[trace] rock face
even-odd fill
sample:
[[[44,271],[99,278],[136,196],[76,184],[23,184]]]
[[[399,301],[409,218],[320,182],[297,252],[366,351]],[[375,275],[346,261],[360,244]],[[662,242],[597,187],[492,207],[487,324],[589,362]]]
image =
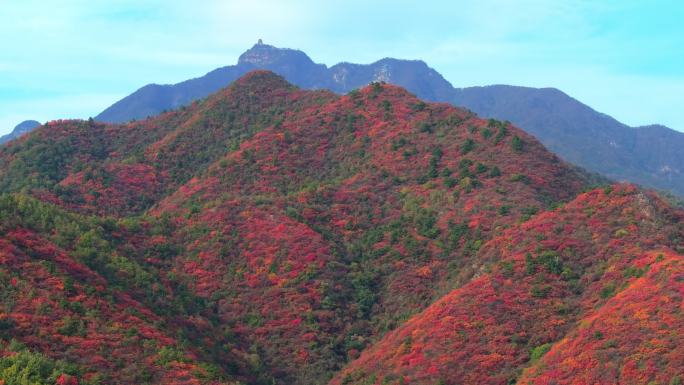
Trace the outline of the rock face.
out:
[[[422,61],[402,60],[387,58],[368,65],[341,63],[328,68],[324,65],[315,63],[304,53],[297,50],[277,48],[260,42],[240,56],[237,65],[220,68],[201,77],[173,85],[148,85],[116,103],[98,115],[97,120],[108,122],[123,122],[155,115],[165,110],[172,110],[213,93],[251,70],[264,69],[278,73],[297,86],[308,89],[327,89],[343,94],[374,81],[383,81],[401,86],[425,100],[446,102],[465,107],[484,117],[510,121],[538,138],[543,144],[566,160],[587,169],[617,180],[638,183],[684,196],[684,134],[662,126],[632,128],[596,111],[556,89],[520,87],[501,85],[482,87],[455,88],[437,72]]]
[[[17,138],[21,136],[26,133],[27,133],[40,126],[39,122],[32,120],[26,120],[15,127],[12,132],[4,136],[0,137],[0,144],[2,144]]]

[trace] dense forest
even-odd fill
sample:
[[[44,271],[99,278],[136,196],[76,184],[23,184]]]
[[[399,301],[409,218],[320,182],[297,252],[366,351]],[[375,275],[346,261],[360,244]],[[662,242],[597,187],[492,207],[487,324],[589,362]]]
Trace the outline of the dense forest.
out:
[[[147,120],[113,125],[89,121],[53,121],[0,148],[0,374],[3,384],[231,384],[235,385],[320,384],[682,384],[684,369],[684,263],[684,212],[656,193],[625,184],[612,184],[560,160],[529,135],[507,122],[481,119],[469,111],[442,104],[423,102],[402,88],[378,82],[341,96],[325,91],[302,91],[271,72],[255,71],[205,99]]]

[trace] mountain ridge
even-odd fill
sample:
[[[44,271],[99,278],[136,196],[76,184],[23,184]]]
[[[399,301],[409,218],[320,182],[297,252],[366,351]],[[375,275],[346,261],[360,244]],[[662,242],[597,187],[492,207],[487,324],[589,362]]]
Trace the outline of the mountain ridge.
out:
[[[236,65],[219,68],[202,77],[171,85],[147,85],[106,109],[95,119],[111,122],[123,122],[133,119],[140,119],[166,110],[178,108],[217,90],[235,80],[242,74],[255,69],[266,69],[279,73],[298,86],[309,89],[325,88],[343,94],[374,81],[384,81],[402,86],[426,100],[444,102],[465,107],[484,117],[510,121],[534,135],[547,146],[566,160],[592,171],[620,181],[630,181],[684,196],[684,159],[678,150],[684,145],[684,134],[670,129],[644,133],[621,123],[607,115],[596,111],[554,88],[533,88],[518,86],[496,85],[478,87],[456,88],[423,61],[386,58],[370,64],[355,64],[344,62],[328,67],[323,64],[317,64],[302,51],[278,48],[260,42],[242,54]]]

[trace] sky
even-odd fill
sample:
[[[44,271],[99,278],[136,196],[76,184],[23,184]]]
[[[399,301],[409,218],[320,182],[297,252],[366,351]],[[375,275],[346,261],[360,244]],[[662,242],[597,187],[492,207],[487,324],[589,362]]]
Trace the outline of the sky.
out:
[[[18,123],[29,118],[43,122],[61,118],[89,118],[147,83],[174,83],[202,75],[215,68],[236,63],[239,55],[261,39],[277,47],[302,49],[315,61],[331,66],[340,61],[369,63],[385,57],[424,60],[457,87],[497,84],[558,88],[593,108],[632,126],[659,123],[684,132],[684,2],[677,0],[486,0],[464,1],[353,0],[343,1],[299,0],[61,0],[0,0],[0,135],[9,132]]]

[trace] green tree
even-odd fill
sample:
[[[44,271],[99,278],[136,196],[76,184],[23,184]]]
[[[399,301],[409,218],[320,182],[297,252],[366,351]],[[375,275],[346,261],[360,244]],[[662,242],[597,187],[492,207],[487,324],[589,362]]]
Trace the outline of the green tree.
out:
[[[512,149],[516,152],[521,152],[523,151],[524,143],[520,137],[516,135],[514,136],[513,137],[511,143]]]
[[[60,361],[54,361],[38,353],[34,353],[24,349],[16,353],[0,358],[0,379],[6,385],[54,385],[57,379],[63,374],[75,375],[77,371],[73,368],[68,368],[67,365]]]

